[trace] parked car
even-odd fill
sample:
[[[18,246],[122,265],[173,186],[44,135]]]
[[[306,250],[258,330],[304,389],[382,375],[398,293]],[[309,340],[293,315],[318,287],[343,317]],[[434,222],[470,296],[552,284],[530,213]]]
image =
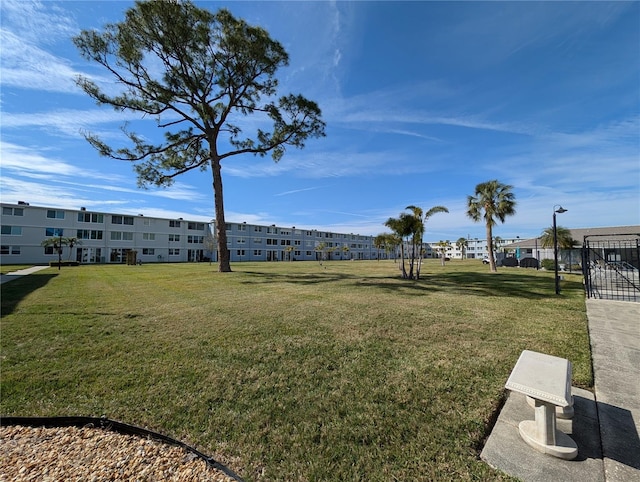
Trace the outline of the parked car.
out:
[[[488,256],[486,256],[482,259],[482,263],[485,264],[490,264],[490,261]]]

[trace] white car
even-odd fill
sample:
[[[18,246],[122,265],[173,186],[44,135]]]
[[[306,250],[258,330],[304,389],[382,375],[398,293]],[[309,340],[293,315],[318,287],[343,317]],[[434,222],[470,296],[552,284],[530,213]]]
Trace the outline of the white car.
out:
[[[490,264],[490,262],[489,257],[485,256],[482,260],[482,263],[485,264]]]

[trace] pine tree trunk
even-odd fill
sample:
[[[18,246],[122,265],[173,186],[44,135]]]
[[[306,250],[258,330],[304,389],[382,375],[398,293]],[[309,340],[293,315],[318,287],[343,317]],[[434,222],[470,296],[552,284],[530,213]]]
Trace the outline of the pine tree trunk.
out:
[[[218,272],[231,272],[230,261],[230,254],[227,245],[226,225],[224,212],[223,189],[221,174],[221,167],[220,162],[215,153],[212,151],[210,164],[212,169],[214,197],[216,227],[216,237],[217,241],[219,265]]]

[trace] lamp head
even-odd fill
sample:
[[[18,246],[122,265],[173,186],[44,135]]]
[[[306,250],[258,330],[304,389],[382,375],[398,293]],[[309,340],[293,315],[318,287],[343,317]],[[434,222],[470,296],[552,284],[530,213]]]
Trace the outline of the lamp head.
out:
[[[554,211],[557,213],[561,213],[559,214],[567,212],[567,209],[562,208],[562,206],[561,206],[556,210]]]

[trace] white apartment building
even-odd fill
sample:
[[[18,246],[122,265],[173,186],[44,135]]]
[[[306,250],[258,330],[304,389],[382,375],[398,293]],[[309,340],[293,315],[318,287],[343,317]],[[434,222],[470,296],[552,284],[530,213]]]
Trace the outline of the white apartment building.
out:
[[[466,237],[467,245],[464,249],[464,259],[481,259],[488,254],[487,242],[485,238],[476,238]],[[501,238],[497,239],[494,247],[494,251],[496,255],[496,259],[500,259],[504,247],[513,243],[521,241],[518,235],[516,238]],[[450,241],[446,248],[447,252],[446,256],[452,259],[463,259],[463,250],[456,245],[456,240]],[[426,257],[431,257],[435,258],[440,257],[440,252],[441,248],[437,242],[426,243]]]
[[[378,252],[373,244],[373,237],[349,233],[351,234],[286,227],[271,226],[242,223],[227,223],[227,245],[230,252],[231,261],[307,261],[323,259],[328,260],[368,260],[377,258]],[[213,253],[213,261],[217,260],[217,253]],[[382,249],[379,256],[384,257]]]
[[[214,223],[184,220],[99,212],[80,208],[79,210],[32,206],[23,201],[16,204],[2,204],[0,262],[4,264],[46,264],[59,258],[54,246],[42,246],[43,241],[58,237],[77,238],[79,242],[71,248],[63,246],[62,259],[88,263],[125,263],[129,252],[136,251],[137,260],[144,262],[188,262],[218,259],[215,236]],[[332,232],[240,223],[227,223],[227,244],[232,262],[334,259],[375,259],[379,255],[373,244],[373,237]]]
[[[167,219],[92,211],[82,208],[78,210],[33,206],[22,201],[17,204],[2,204],[0,254],[1,264],[47,264],[58,259],[58,254],[53,246],[42,246],[43,241],[57,237],[78,238],[78,243],[71,249],[63,245],[62,259],[88,263],[125,263],[128,251],[136,251],[138,260],[145,262],[181,262],[202,260],[205,256],[204,248],[205,238],[210,234],[210,227],[208,223],[178,219]]]

